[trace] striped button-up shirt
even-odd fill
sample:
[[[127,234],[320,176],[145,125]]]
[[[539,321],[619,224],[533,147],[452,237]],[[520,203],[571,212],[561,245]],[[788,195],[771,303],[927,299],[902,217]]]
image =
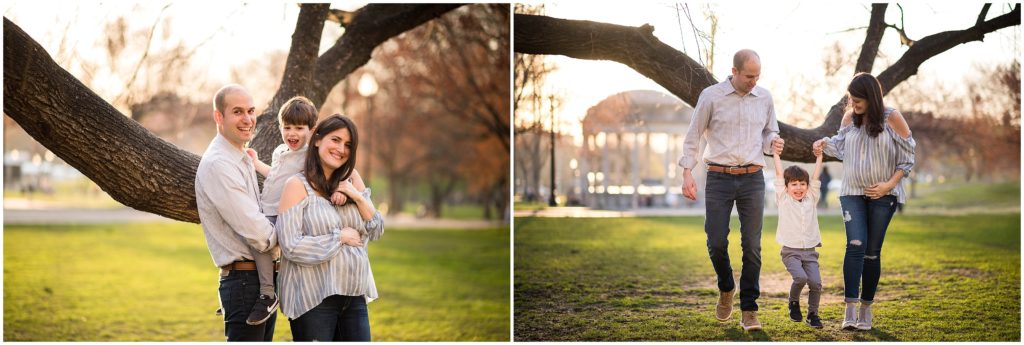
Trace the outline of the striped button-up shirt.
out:
[[[363,296],[370,303],[378,296],[367,253],[368,243],[380,238],[383,233],[383,219],[377,211],[369,221],[363,221],[355,203],[337,207],[314,192],[302,174],[296,174],[305,186],[308,196],[279,216],[276,227],[282,255],[278,284],[281,310],[289,318],[297,318],[318,305],[326,298],[333,295],[354,296]],[[342,245],[339,225],[351,227],[360,232],[363,246],[357,247]],[[363,190],[363,195],[369,203],[370,188]]]
[[[700,149],[699,145],[701,137],[706,137],[707,145],[703,158],[704,162],[730,166],[755,165],[766,166],[764,155],[770,154],[771,141],[778,136],[779,129],[772,97],[766,89],[756,86],[750,92],[743,96],[737,94],[730,77],[724,81],[704,89],[698,99],[683,145],[683,153],[677,164],[683,168],[692,169],[697,163],[696,157]]]
[[[895,108],[886,108],[884,115],[884,129],[874,138],[870,137],[863,127],[857,127],[851,123],[841,128],[836,135],[825,139],[824,153],[843,161],[843,168],[844,174],[840,196],[851,195],[864,195],[864,189],[878,183],[888,181],[897,169],[904,171],[904,176],[908,177],[915,162],[915,151],[916,143],[911,134],[906,138],[902,137],[888,125],[888,118]],[[887,194],[896,196],[899,203],[906,203],[906,194],[904,186],[906,179],[904,178]]]
[[[260,252],[266,252],[276,246],[277,236],[273,226],[261,212],[259,198],[259,189],[255,175],[255,170],[252,159],[242,151],[232,145],[219,133],[212,141],[203,155],[196,174],[195,189],[197,207],[205,238],[215,265],[219,267],[240,260],[253,260],[250,247]]]
[[[297,150],[293,151],[285,144],[281,144],[274,151],[272,155],[271,168],[265,179],[262,194],[262,209],[264,214],[268,216],[274,216],[278,215],[278,208],[285,184],[286,180],[295,174],[304,171],[305,158],[308,145],[304,146]]]

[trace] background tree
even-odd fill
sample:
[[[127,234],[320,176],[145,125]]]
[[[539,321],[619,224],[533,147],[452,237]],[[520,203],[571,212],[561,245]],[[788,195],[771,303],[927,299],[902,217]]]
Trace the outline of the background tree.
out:
[[[155,136],[122,114],[57,64],[40,45],[14,23],[4,17],[4,111],[36,140],[95,182],[112,197],[126,206],[178,220],[198,223],[194,194],[194,178],[200,157],[183,150]],[[461,6],[457,4],[429,5],[368,5],[355,12],[342,35],[330,49],[318,56],[321,33],[330,8],[325,4],[302,4],[281,84],[263,114],[275,114],[283,102],[294,95],[307,95],[317,104],[322,104],[330,90],[354,70],[367,62],[373,49],[385,41]],[[276,132],[276,116],[259,116],[256,135],[252,145],[264,157],[269,157],[270,150],[282,141]]]
[[[543,16],[516,13],[515,36],[515,52],[529,54],[558,54],[580,59],[609,60],[624,64],[656,82],[688,104],[695,104],[701,90],[717,82],[712,74],[693,59],[663,43],[653,36],[653,26],[630,27],[589,21],[560,19]],[[991,4],[982,5],[974,25],[965,29],[939,32],[912,42],[906,52],[894,63],[876,75],[887,93],[916,73],[918,68],[923,62],[960,44],[983,40],[986,34],[1004,28],[1020,24],[1020,4],[1014,4],[1012,10],[986,21]],[[780,135],[787,140],[787,148],[782,158],[790,161],[809,162],[814,160],[810,148],[812,142],[837,130],[846,101],[844,96],[831,107],[822,124],[814,129],[802,129],[780,122]],[[884,29],[891,26],[883,21],[887,4],[874,4],[855,72],[872,71]]]

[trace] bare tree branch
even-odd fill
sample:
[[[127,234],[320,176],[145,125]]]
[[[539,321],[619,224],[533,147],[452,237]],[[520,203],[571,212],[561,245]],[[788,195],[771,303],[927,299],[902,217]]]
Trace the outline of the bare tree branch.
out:
[[[690,104],[695,104],[700,93],[704,88],[717,82],[712,74],[688,56],[663,43],[653,36],[653,27],[649,25],[638,27],[630,27],[589,21],[561,19],[543,16],[516,14],[514,31],[515,51],[520,53],[535,54],[563,55],[574,58],[592,60],[610,60],[624,64],[661,85],[681,99]]]
[[[894,87],[916,73],[919,66],[928,59],[944,52],[958,45],[974,41],[980,41],[984,40],[984,35],[1003,28],[1020,25],[1021,21],[1020,4],[1016,4],[1012,11],[964,30],[942,32],[925,37],[918,41],[895,63],[877,76],[883,87],[883,92],[887,93]]]
[[[880,4],[872,4],[872,8],[869,25],[861,51],[860,55],[857,61],[855,69],[855,73],[864,72],[871,72],[873,65],[878,53],[878,49],[886,27],[884,17],[888,4],[882,3]]]
[[[95,182],[114,199],[127,206],[173,219],[197,223],[198,216],[194,194],[194,179],[200,157],[177,147],[157,137],[137,123],[122,114],[55,63],[42,47],[17,26],[4,17],[4,94],[3,111],[41,144]]]

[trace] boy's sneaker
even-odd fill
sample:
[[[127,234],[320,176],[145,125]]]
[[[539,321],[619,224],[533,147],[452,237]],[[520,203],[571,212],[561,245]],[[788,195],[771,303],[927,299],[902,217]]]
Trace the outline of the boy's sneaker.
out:
[[[800,308],[799,301],[789,301],[789,316],[791,320],[795,322],[799,322],[803,320],[802,314]]]
[[[275,313],[279,304],[278,298],[261,294],[259,298],[256,302],[246,322],[248,325],[258,325],[263,323]]]
[[[819,329],[823,328],[823,325],[817,313],[813,312],[808,312],[807,319],[806,321],[810,327]]]

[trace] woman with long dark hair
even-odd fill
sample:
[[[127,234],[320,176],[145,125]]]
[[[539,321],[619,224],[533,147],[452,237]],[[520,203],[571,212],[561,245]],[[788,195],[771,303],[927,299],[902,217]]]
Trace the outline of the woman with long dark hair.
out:
[[[370,188],[360,192],[349,182],[355,166],[358,143],[358,133],[352,119],[336,114],[319,121],[313,131],[307,152],[304,172],[293,176],[287,181],[279,207],[280,218],[277,225],[278,239],[282,254],[278,284],[281,310],[289,318],[294,341],[370,341],[370,334],[367,303],[378,297],[367,254],[368,241],[378,240],[383,232],[383,220],[369,199]],[[328,200],[335,192],[334,185],[350,200],[342,206],[335,206]],[[354,234],[360,239],[356,245],[344,245],[343,239]]]
[[[843,175],[840,199],[847,236],[846,252],[843,267],[846,309],[842,328],[846,330],[868,330],[872,328],[873,320],[872,307],[881,272],[881,249],[888,225],[899,204],[907,202],[903,178],[909,175],[915,162],[915,142],[905,119],[896,109],[884,106],[882,87],[875,77],[867,73],[858,73],[848,86],[848,108],[842,120],[841,127],[836,135],[816,141],[813,145],[815,152],[823,152],[843,161]]]

